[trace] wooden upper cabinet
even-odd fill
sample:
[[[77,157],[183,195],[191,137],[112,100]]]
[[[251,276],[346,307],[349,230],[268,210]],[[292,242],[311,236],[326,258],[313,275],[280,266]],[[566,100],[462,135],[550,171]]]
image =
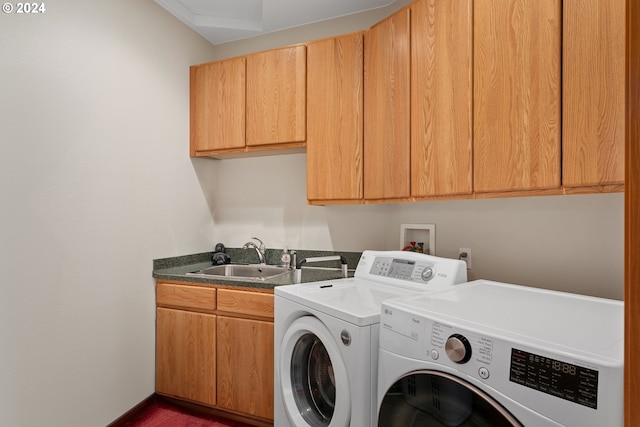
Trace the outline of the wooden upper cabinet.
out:
[[[421,0],[411,5],[411,192],[413,196],[434,196],[460,194],[469,194],[473,191],[472,184],[472,128],[473,84],[472,75],[473,45],[472,0],[433,1]]]
[[[239,58],[192,66],[190,70],[190,156],[196,156],[200,153],[208,151],[241,148],[245,146],[245,58]]]
[[[561,22],[562,0],[484,0],[474,2],[474,188],[476,192],[487,192],[560,188],[560,78]]]
[[[307,115],[307,197],[310,202],[326,200],[359,200],[363,198],[363,36],[361,32],[309,43],[307,47],[308,98]]]
[[[564,0],[563,24],[563,184],[568,187],[607,184],[619,184],[624,182],[625,94],[625,2],[621,0]]]
[[[364,199],[388,199],[410,197],[410,191],[410,8],[404,8],[366,31],[364,39]]]
[[[247,76],[246,135],[246,142],[248,146],[265,145],[294,142],[304,142],[306,138],[306,46],[295,46],[271,50],[250,55],[246,57]]]

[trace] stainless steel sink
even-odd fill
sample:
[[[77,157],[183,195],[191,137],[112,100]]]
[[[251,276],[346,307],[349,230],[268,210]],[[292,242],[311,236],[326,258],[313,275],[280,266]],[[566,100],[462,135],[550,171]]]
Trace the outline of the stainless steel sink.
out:
[[[206,268],[195,272],[187,273],[188,275],[192,275],[223,278],[227,280],[241,280],[245,281],[250,280],[265,281],[293,271],[288,268],[279,266],[258,264],[226,264]]]

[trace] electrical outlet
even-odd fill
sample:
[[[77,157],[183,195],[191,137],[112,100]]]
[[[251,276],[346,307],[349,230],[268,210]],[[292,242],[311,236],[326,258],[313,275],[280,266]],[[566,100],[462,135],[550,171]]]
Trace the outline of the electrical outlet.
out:
[[[459,248],[459,252],[458,259],[465,261],[467,265],[467,269],[469,270],[472,268],[471,255],[471,249],[469,248]]]

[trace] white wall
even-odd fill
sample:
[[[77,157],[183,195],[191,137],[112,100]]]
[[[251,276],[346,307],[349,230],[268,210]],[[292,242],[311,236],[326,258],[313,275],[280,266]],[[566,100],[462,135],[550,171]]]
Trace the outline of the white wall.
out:
[[[458,248],[471,248],[472,270],[468,271],[469,279],[487,279],[623,300],[624,290],[623,263],[624,249],[624,194],[603,194],[450,201],[396,205],[388,223],[388,246],[398,245],[400,223],[436,223],[436,255],[454,258],[458,256]]]
[[[306,202],[306,154],[287,155],[223,160],[195,159],[196,163],[202,163],[215,170],[215,177],[203,191],[212,195],[211,210],[216,226],[213,235],[215,242],[222,242],[229,247],[240,247],[253,236],[261,238],[268,248],[281,248],[285,246],[298,249],[310,249],[356,251],[385,247],[385,229],[390,210],[388,205],[309,206]]]
[[[263,239],[268,247],[280,248],[286,245],[292,248],[355,251],[368,249],[399,250],[401,224],[424,223],[436,225],[436,255],[457,258],[459,248],[472,248],[472,269],[468,273],[470,279],[488,279],[623,300],[624,211],[623,193],[605,194],[442,201],[378,205],[306,206],[305,154],[292,155],[226,160],[195,160],[210,164],[217,175],[205,192],[212,195],[211,208],[215,224],[214,239],[232,247],[239,247],[253,235]]]
[[[188,157],[189,65],[212,59],[214,47],[151,1],[112,0],[106,1],[57,0],[45,3],[46,13],[39,15],[0,14],[0,425],[17,427],[46,426],[104,426],[154,392],[154,283],[151,275],[152,259],[209,249],[214,224],[199,182],[208,172],[198,172]]]

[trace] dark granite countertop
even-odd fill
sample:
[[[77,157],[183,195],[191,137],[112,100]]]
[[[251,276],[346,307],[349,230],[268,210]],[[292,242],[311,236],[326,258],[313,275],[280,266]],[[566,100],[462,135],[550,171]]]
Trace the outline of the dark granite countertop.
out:
[[[294,284],[294,271],[271,279],[262,281],[254,280],[243,281],[209,277],[188,275],[187,273],[195,272],[213,265],[211,259],[213,252],[205,252],[196,254],[167,258],[153,260],[153,277],[160,280],[164,280],[243,287],[250,288],[272,289],[276,286]],[[339,263],[335,261],[330,261],[302,267],[302,283],[342,278],[342,274]],[[305,250],[296,250],[298,261],[305,258],[336,255],[342,255],[347,259],[350,277],[352,275],[361,256],[361,252],[344,252]],[[226,252],[231,258],[232,264],[258,264],[258,257],[254,249],[245,250],[240,248],[227,248]],[[266,263],[270,265],[278,265],[280,261],[281,249],[266,249]]]

